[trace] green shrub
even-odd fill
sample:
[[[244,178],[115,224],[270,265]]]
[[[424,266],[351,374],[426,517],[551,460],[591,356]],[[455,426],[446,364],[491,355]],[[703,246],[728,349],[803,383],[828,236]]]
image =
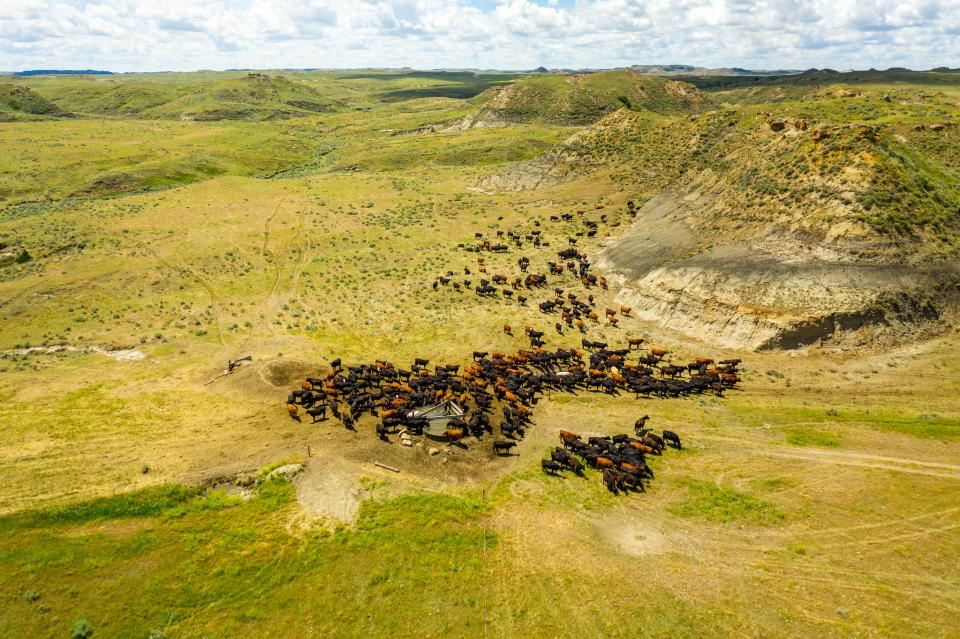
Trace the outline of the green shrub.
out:
[[[89,639],[93,634],[93,628],[89,621],[85,619],[81,619],[76,621],[75,621],[71,630],[70,639]]]

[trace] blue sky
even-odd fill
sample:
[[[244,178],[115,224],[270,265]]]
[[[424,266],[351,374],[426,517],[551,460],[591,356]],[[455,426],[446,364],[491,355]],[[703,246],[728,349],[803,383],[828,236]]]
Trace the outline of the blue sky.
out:
[[[0,15],[0,69],[51,68],[98,68],[127,71],[302,67],[530,68],[537,67],[595,68],[657,63],[683,63],[709,67],[786,68],[830,67],[835,69],[901,66],[923,69],[942,65],[960,67],[960,0],[375,0],[3,0]]]

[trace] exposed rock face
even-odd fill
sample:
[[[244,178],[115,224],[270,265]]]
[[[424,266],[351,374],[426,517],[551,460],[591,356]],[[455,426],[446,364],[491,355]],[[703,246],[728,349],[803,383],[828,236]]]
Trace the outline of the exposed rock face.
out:
[[[577,168],[577,159],[575,155],[569,154],[554,150],[526,162],[515,163],[498,173],[490,175],[478,181],[476,188],[483,191],[496,192],[521,191],[556,185],[565,182],[575,175]]]
[[[266,479],[280,479],[286,481],[290,481],[304,470],[304,465],[300,463],[292,463],[290,464],[283,465],[273,470],[267,475]]]
[[[960,295],[960,266],[945,263],[922,268],[904,265],[849,263],[817,259],[818,251],[796,251],[787,237],[759,237],[754,241],[739,241],[696,253],[698,235],[690,204],[706,204],[699,198],[686,200],[663,194],[643,206],[632,229],[602,253],[599,266],[612,270],[620,285],[617,302],[632,307],[634,316],[721,346],[753,350],[798,348],[815,344],[882,344],[942,331],[948,324]],[[818,253],[832,255],[829,245]],[[795,253],[807,254],[806,260],[796,257]]]

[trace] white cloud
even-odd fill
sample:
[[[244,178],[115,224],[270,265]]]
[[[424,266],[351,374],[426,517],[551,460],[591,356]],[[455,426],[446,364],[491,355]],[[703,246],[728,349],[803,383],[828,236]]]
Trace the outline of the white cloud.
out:
[[[577,68],[622,66],[637,63],[674,63],[761,68],[932,66],[960,66],[960,0],[501,0],[131,0],[5,0],[0,16],[0,69],[93,67],[115,70],[182,70],[236,67],[467,67],[519,69],[540,66]]]

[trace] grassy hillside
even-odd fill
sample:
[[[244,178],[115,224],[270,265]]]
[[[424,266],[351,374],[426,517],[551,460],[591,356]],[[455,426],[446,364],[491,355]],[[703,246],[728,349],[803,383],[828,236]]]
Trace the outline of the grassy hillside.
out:
[[[0,121],[8,121],[20,119],[38,119],[30,116],[62,117],[71,115],[52,102],[43,98],[27,87],[14,84],[0,84]]]
[[[528,77],[501,88],[490,89],[474,99],[486,113],[482,116],[512,122],[542,122],[563,125],[582,125],[589,124],[620,108],[643,110],[665,115],[695,113],[711,108],[712,101],[692,85],[652,76],[646,76],[630,71],[610,71],[598,73],[568,76],[560,75],[540,75]]]
[[[960,173],[957,169],[960,111],[947,94],[933,95],[898,89],[863,91],[836,86],[784,96],[775,88],[761,95],[754,92],[721,95],[728,100],[728,108],[682,119],[666,120],[641,113],[618,112],[581,131],[531,164],[528,169],[512,166],[502,184],[510,188],[510,171],[521,184],[535,183],[535,173],[562,167],[566,179],[598,173],[608,175],[623,188],[652,195],[666,189],[684,192],[699,190],[715,196],[713,209],[703,211],[703,225],[734,236],[748,237],[772,223],[817,237],[844,232],[844,223],[855,245],[868,235],[875,247],[851,246],[850,250],[864,258],[894,260],[954,255],[960,244]]]
[[[308,116],[335,110],[339,105],[335,99],[304,83],[281,76],[257,73],[222,77],[204,77],[203,73],[187,80],[172,82],[141,75],[130,78],[112,76],[56,79],[38,78],[32,80],[35,89],[63,108],[89,115],[145,119],[220,120],[266,120]]]

